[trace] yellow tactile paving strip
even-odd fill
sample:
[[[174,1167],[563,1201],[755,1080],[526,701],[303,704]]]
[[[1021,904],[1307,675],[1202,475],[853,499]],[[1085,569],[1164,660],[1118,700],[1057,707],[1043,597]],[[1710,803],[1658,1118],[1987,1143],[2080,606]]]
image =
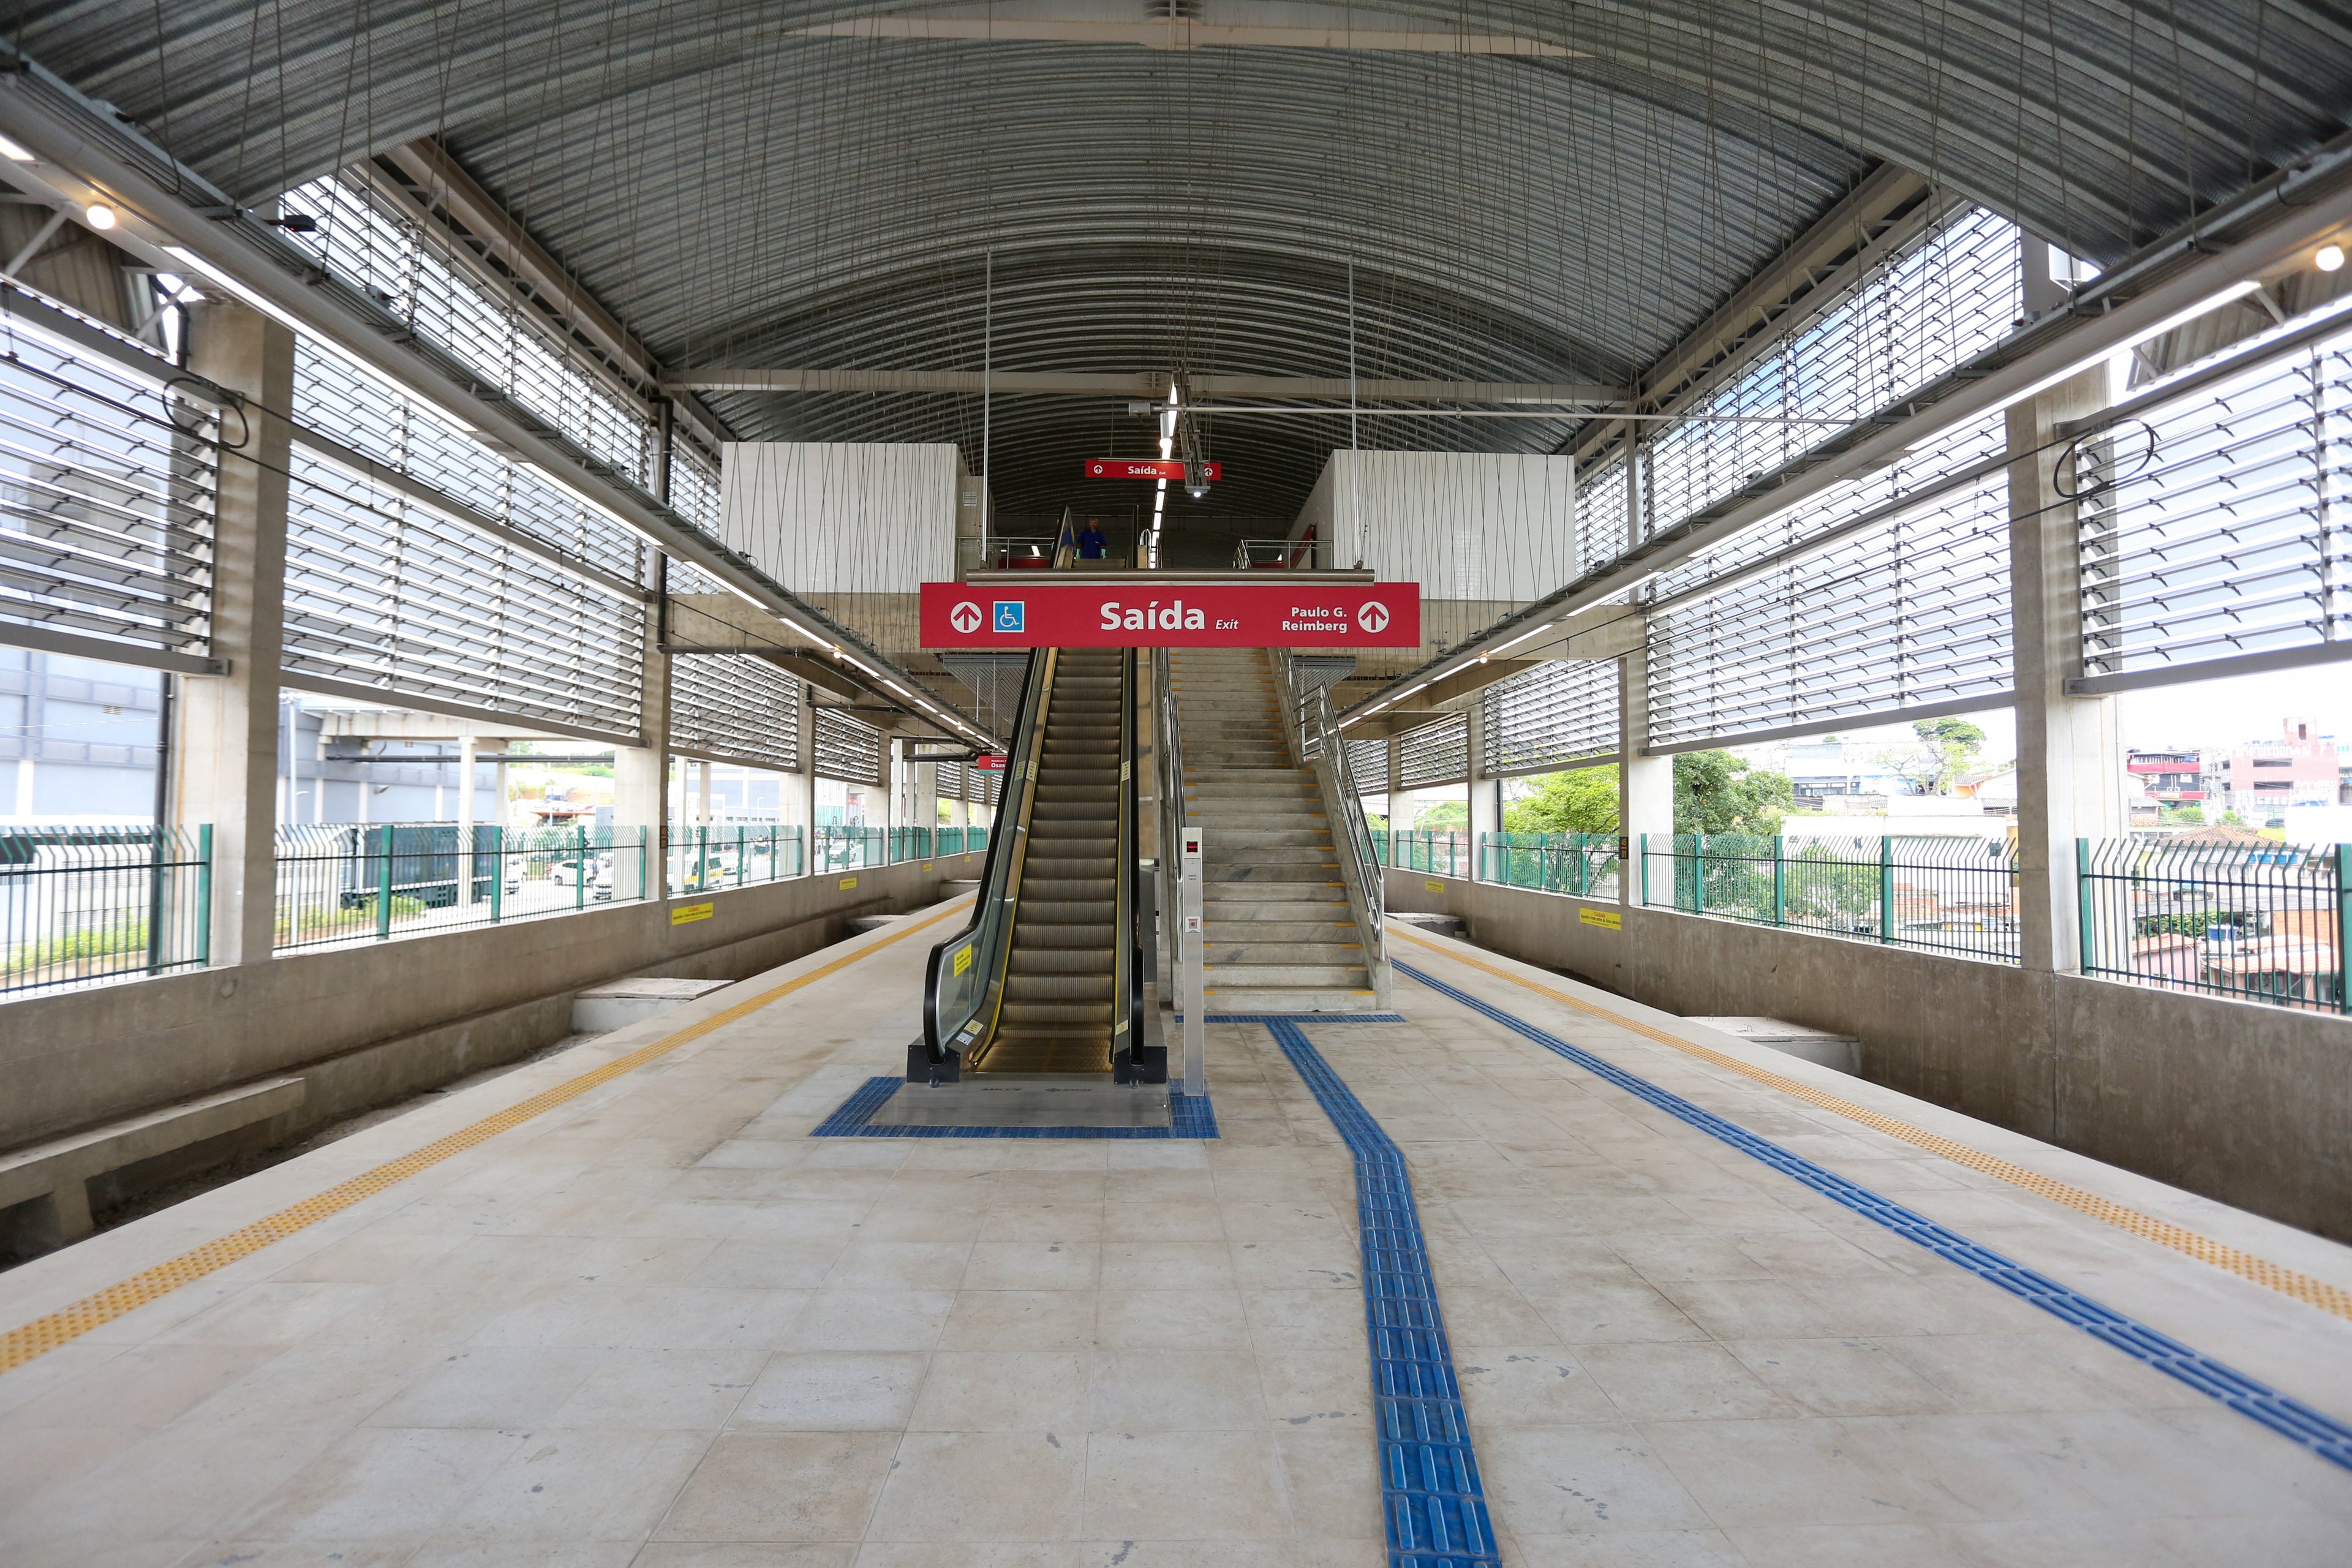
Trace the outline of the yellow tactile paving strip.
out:
[[[0,1373],[6,1372],[302,1229],[772,1004],[961,910],[952,908],[892,932],[881,940],[719,1012],[436,1141],[166,1261],[0,1336]]]
[[[1960,1164],[2342,1318],[2352,1320],[2352,1292],[2175,1225],[1703,1046],[1681,1038],[1433,942],[1391,927],[1391,933],[1448,959],[1528,989],[1570,1008],[1727,1069]]]

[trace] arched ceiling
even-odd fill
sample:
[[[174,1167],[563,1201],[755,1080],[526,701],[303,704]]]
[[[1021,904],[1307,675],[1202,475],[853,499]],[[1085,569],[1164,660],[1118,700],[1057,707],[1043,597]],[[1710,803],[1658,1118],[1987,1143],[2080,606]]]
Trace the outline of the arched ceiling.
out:
[[[1309,6],[1259,0],[1020,0],[962,9],[787,0],[377,0],[367,5],[262,0],[68,0],[18,5],[20,45],[246,202],[425,134],[436,136],[667,363],[978,369],[985,319],[999,369],[1347,374],[1350,328],[1365,376],[1626,383],[1882,161],[1906,165],[2084,255],[2107,262],[2342,130],[2352,100],[2352,22],[2335,5],[2214,0],[2148,7],[2107,0],[1634,0]],[[1017,513],[1136,500],[1075,482],[1080,458],[1144,453],[1154,431],[1114,400],[1003,397],[988,422],[999,507]],[[743,435],[962,441],[978,466],[979,400],[941,395],[720,395],[710,400]],[[1229,477],[1200,509],[1229,519],[1294,512],[1344,421],[1226,417],[1211,433]],[[1328,26],[1337,47],[1152,47],[1099,38],[1173,6],[1208,25]],[[1563,426],[1382,416],[1367,444],[1549,447]],[[1357,31],[1447,36],[1452,52],[1365,47]]]

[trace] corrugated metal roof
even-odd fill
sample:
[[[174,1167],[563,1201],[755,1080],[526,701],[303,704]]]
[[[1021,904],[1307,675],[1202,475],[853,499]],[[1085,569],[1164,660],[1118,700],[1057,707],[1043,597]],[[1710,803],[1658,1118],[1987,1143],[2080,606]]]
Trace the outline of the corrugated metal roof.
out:
[[[1913,167],[2085,255],[2109,260],[2339,130],[2352,98],[2352,36],[2338,7],[2221,0],[2154,9],[2114,0],[1879,0],[1384,5],[1349,13],[1372,25],[1519,36],[1580,51],[1549,59],[1299,48],[1159,50],[1113,45],[807,37],[800,27],[908,9],[852,4],[541,0],[356,5],[245,0],[76,0],[19,7],[21,45],[247,201],[423,134],[436,134],[667,363],[977,368],[983,254],[994,253],[994,363],[1006,369],[1175,369],[1345,374],[1351,260],[1363,374],[1622,382],[1656,356],[1881,159]],[[998,399],[992,418],[999,505],[1018,511],[1134,500],[1075,484],[1079,458],[1144,450],[1151,432],[1114,401]],[[965,440],[978,466],[978,400],[942,395],[714,396],[744,435]],[[1231,477],[1205,505],[1218,513],[1287,516],[1344,429],[1338,421],[1232,419],[1212,432]],[[1561,432],[1550,424],[1383,419],[1370,432],[1377,445],[1548,447]],[[1281,13],[1205,0],[1211,19]]]

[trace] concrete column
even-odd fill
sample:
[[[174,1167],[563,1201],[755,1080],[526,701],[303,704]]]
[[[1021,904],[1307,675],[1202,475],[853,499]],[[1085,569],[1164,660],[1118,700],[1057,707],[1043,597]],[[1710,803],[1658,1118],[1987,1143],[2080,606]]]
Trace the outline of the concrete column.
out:
[[[461,909],[474,905],[477,874],[474,831],[476,826],[478,740],[469,724],[458,740],[458,871],[457,902]]]
[[[913,792],[915,826],[935,834],[940,826],[939,821],[938,767],[937,763],[919,763],[914,765]]]
[[[615,748],[614,829],[625,844],[628,829],[642,829],[648,837],[648,847],[642,856],[622,847],[614,853],[613,890],[615,902],[667,897],[667,858],[663,839],[667,810],[670,657],[660,648],[660,617],[656,605],[648,605],[641,643],[640,746]],[[647,585],[658,590],[663,581],[664,557],[653,552],[646,561]]]
[[[1474,880],[1480,876],[1484,835],[1501,831],[1501,821],[1498,782],[1488,777],[1484,719],[1485,703],[1477,702],[1467,710],[1469,874]]]
[[[226,668],[223,676],[184,676],[173,757],[179,778],[171,794],[177,822],[214,826],[211,962],[222,966],[267,961],[272,954],[275,920],[275,845],[281,647],[290,444],[286,415],[292,402],[294,341],[292,331],[238,302],[214,298],[190,310],[189,369],[247,397],[242,410],[224,416],[225,435],[245,438],[223,448],[218,477],[212,602],[212,648]]]
[[[1621,902],[1636,904],[1642,901],[1642,837],[1669,835],[1674,831],[1674,758],[1647,753],[1648,713],[1646,648],[1636,648],[1620,658],[1619,793],[1621,847]]]
[[[2114,698],[2068,696],[2063,682],[2082,672],[2081,584],[2077,505],[2058,493],[2059,464],[2068,454],[2058,426],[2105,408],[2111,398],[2111,371],[2105,363],[2008,410],[2011,597],[2019,790],[2019,917],[2021,964],[2028,972],[2074,972],[2081,969],[2075,840],[2121,836],[2126,824]]]
[[[797,705],[794,795],[797,818],[803,828],[803,874],[812,874],[817,869],[816,845],[815,715],[810,686],[804,681],[797,681],[795,700]]]

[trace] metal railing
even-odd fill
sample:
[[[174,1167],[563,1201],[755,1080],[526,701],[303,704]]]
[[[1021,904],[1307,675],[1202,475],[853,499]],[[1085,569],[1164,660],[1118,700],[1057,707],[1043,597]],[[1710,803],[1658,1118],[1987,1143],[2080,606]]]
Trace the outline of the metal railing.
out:
[[[202,966],[209,962],[213,834],[209,825],[179,828],[47,826],[13,827],[0,834],[0,994],[76,985]]]
[[[1480,838],[1477,879],[1507,886],[1570,896],[1612,900],[1619,899],[1622,878],[1620,841],[1615,835],[1570,833],[1487,833]]]
[[[889,829],[877,826],[827,825],[815,827],[810,873],[815,875],[880,867],[891,862]]]
[[[1314,540],[1245,540],[1237,542],[1232,565],[1237,570],[1311,570],[1317,565],[1318,545]]]
[[[669,886],[673,893],[687,893],[786,879],[805,874],[804,829],[797,825],[701,826],[670,829],[667,836]]]
[[[1388,1001],[1389,972],[1384,954],[1385,889],[1376,844],[1352,773],[1347,744],[1340,731],[1327,683],[1305,680],[1288,649],[1276,650],[1276,669],[1288,702],[1292,739],[1302,763],[1314,766],[1328,810],[1336,819],[1332,832],[1370,977],[1383,1006]]]
[[[2077,860],[2081,967],[2084,973],[2284,1006],[2340,1013],[2352,1012],[2344,959],[2352,928],[2352,845],[2203,844],[2154,837],[2077,841]]]
[[[1458,829],[1391,829],[1369,831],[1376,857],[1384,868],[1422,871],[1465,879],[1471,878],[1474,855],[1468,832]]]
[[[275,948],[283,951],[425,934],[584,910],[597,904],[643,899],[649,883],[655,836],[646,828],[572,826],[533,829],[444,824],[280,826],[277,835]]]
[[[2017,860],[2004,842],[1974,837],[1900,836],[1798,838],[1740,835],[1643,835],[1640,894],[1642,905],[2005,963],[2018,962]]]

